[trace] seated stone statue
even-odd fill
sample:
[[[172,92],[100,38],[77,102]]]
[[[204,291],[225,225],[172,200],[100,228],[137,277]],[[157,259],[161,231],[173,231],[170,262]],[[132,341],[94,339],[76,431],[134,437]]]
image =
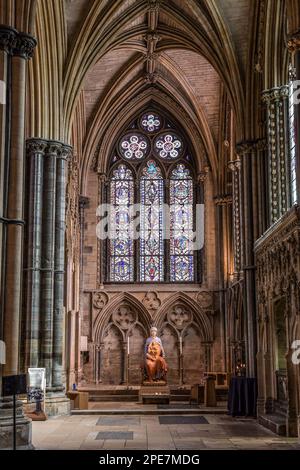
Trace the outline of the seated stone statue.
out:
[[[146,375],[146,380],[151,382],[156,381],[166,380],[167,366],[165,359],[165,353],[162,344],[161,339],[157,335],[157,327],[152,327],[150,331],[151,336],[147,339],[145,343],[144,354],[144,368]]]

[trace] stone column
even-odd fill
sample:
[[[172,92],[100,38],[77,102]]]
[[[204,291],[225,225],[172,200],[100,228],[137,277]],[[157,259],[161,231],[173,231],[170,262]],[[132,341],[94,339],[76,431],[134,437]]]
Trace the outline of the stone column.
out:
[[[241,270],[242,256],[241,245],[241,203],[240,199],[241,187],[241,163],[238,157],[237,160],[228,162],[228,167],[233,173],[232,181],[233,191],[233,227],[234,249],[234,270],[238,278],[240,274]]]
[[[269,169],[268,173],[269,177],[269,185],[271,212],[271,218],[270,222],[273,223],[285,213],[290,206],[290,192],[289,181],[290,181],[288,157],[289,157],[288,147],[289,143],[288,131],[289,127],[288,118],[288,102],[289,90],[287,84],[281,87],[277,87],[264,91],[262,95],[263,102],[265,102],[267,107],[267,133],[268,141]]]
[[[15,32],[15,37],[11,48],[10,67],[11,80],[9,84],[11,88],[10,93],[9,113],[10,119],[10,130],[7,134],[7,155],[9,155],[8,168],[6,168],[7,184],[6,217],[6,253],[4,283],[5,281],[4,302],[4,338],[7,354],[4,375],[17,374],[19,370],[19,347],[20,325],[22,266],[23,229],[24,223],[23,217],[24,167],[25,88],[26,84],[26,62],[32,55],[37,42],[34,38],[26,34]]]
[[[29,172],[28,224],[27,230],[28,234],[27,253],[28,251],[26,271],[27,271],[27,284],[26,288],[27,292],[26,305],[25,345],[24,349],[25,355],[25,371],[30,367],[39,367],[40,320],[40,304],[41,260],[42,228],[42,209],[43,187],[43,173],[44,155],[47,144],[46,141],[39,139],[30,139],[26,143]]]
[[[85,196],[80,195],[79,198],[79,211],[80,233],[80,286],[81,300],[83,296],[83,258],[84,238],[85,215],[85,208],[88,206],[89,202],[89,198]],[[80,305],[80,310],[82,306],[83,305]]]
[[[9,153],[8,139],[10,127],[10,95],[11,88],[10,81],[10,73],[7,72],[10,70],[10,53],[16,31],[9,28],[0,27],[0,32],[0,92],[0,165],[0,339],[3,340],[3,321],[4,307],[3,303],[4,297],[4,271],[6,251],[6,225],[7,193],[8,189],[7,184]]]
[[[98,239],[97,242],[99,253],[98,259],[99,267],[99,272],[97,282],[102,289],[106,280],[108,280],[108,274],[110,271],[107,261],[108,261],[107,252],[108,254],[109,239],[102,240]],[[101,204],[108,203],[109,183],[107,177],[104,173],[98,173],[98,186],[99,190],[98,197],[98,201],[99,205]],[[80,234],[83,241],[82,249],[84,243],[84,231]],[[83,260],[83,249],[81,252],[81,257]],[[85,208],[89,201],[88,200],[87,203],[83,203]]]
[[[71,154],[72,150],[71,146],[63,145],[57,155],[56,172],[55,224],[55,238],[54,261],[54,297],[53,328],[52,383],[52,391],[62,391],[64,387],[62,380],[63,343],[64,305],[64,281],[65,273],[64,269],[65,263],[65,233],[66,223],[65,218],[66,212],[65,208],[66,192],[66,160]]]
[[[6,83],[6,103],[0,118],[1,128],[1,149],[0,206],[1,278],[1,310],[0,314],[1,322],[1,338],[6,342],[6,363],[2,370],[5,375],[15,374],[19,373],[21,289],[22,279],[23,217],[24,145],[26,66],[26,61],[32,57],[37,41],[32,37],[7,26],[0,26],[0,40],[1,58],[0,63],[1,79]],[[0,398],[0,448],[11,448],[12,436],[12,397]],[[23,416],[21,403],[17,401],[17,446],[27,448],[31,446],[31,422]]]
[[[52,390],[53,345],[53,319],[54,297],[54,267],[55,245],[55,218],[56,196],[56,173],[57,157],[62,148],[61,143],[53,141],[48,143],[45,155],[44,170],[43,211],[43,230],[42,255],[41,306],[41,366],[46,368],[46,379],[47,389]]]
[[[242,142],[237,145],[236,150],[241,162],[242,209],[243,216],[242,223],[244,245],[243,258],[244,286],[245,311],[246,315],[245,328],[245,336],[246,342],[245,346],[246,360],[246,371],[248,377],[256,377],[256,355],[257,349],[256,326],[256,309],[255,286],[254,246],[253,210],[255,195],[253,194],[252,181],[253,168],[252,168],[253,158],[256,158],[255,147],[255,142]]]

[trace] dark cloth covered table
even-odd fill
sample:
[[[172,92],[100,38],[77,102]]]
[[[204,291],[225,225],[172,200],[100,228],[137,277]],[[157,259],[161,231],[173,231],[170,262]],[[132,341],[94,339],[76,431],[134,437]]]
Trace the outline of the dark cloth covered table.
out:
[[[256,378],[252,378],[236,376],[237,377],[232,377],[230,384],[228,396],[228,413],[233,416],[256,416],[257,387],[257,383]]]

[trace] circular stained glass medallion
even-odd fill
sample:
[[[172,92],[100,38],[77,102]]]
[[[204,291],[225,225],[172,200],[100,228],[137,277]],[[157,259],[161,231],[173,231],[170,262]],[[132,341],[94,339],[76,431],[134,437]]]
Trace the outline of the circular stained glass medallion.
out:
[[[146,131],[150,133],[159,131],[162,126],[162,119],[156,114],[151,112],[143,114],[140,121],[140,123],[141,127]]]
[[[150,148],[150,144],[147,138],[143,135],[136,132],[128,133],[121,138],[119,145],[119,150],[122,156],[128,160],[134,159],[139,160],[143,159],[144,157],[148,155]]]
[[[165,132],[156,137],[154,144],[154,149],[158,156],[164,159],[175,159],[182,155],[183,149],[183,143],[181,139],[176,134],[169,132]]]

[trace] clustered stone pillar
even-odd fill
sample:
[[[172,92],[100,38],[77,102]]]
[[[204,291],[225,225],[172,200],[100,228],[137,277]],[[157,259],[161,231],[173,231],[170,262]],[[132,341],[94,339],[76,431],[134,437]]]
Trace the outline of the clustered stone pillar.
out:
[[[242,231],[244,243],[243,260],[243,266],[242,266],[244,281],[244,305],[246,317],[245,322],[245,344],[246,366],[246,373],[248,377],[256,377],[256,346],[257,342],[256,335],[256,313],[255,290],[255,277],[254,254],[253,250],[254,244],[254,227],[252,221],[254,202],[254,198],[253,189],[251,184],[252,178],[254,161],[257,157],[256,146],[256,142],[240,142],[237,146],[236,152],[241,162],[242,203],[243,214],[242,223]]]
[[[289,153],[288,149],[289,143],[288,128],[289,130],[288,113],[288,102],[289,90],[287,84],[281,87],[277,87],[264,91],[262,97],[264,103],[265,101],[267,108],[267,132],[269,160],[269,169],[268,173],[269,177],[269,188],[271,208],[270,221],[272,223],[276,222],[287,210],[290,206],[289,167],[288,157]]]
[[[43,183],[43,171],[45,150],[47,145],[46,141],[38,139],[32,139],[27,141],[27,164],[29,171],[29,187],[28,210],[29,217],[28,220],[27,265],[25,272],[27,271],[27,302],[26,309],[28,313],[25,322],[25,370],[29,365],[32,367],[38,367],[39,363],[40,335],[40,301],[41,279],[41,255],[42,233]]]
[[[58,153],[62,145],[57,142],[51,142],[47,148],[45,153],[44,174],[43,205],[43,216],[42,223],[43,227],[42,242],[42,258],[41,269],[42,269],[41,282],[41,365],[46,368],[46,379],[47,389],[52,388],[52,372],[53,350],[53,320],[54,298],[54,264],[55,242],[55,217],[56,195],[56,161]]]
[[[233,173],[232,183],[233,197],[233,227],[234,249],[234,270],[238,277],[239,273],[240,275],[242,261],[241,238],[241,200],[240,196],[241,190],[241,162],[238,156],[235,161],[231,161],[228,163],[228,167]]]
[[[0,213],[0,253],[1,281],[0,296],[1,300],[0,309],[0,318],[1,322],[0,339],[6,343],[6,363],[3,368],[3,375],[19,374],[20,332],[22,277],[24,224],[24,206],[23,202],[24,178],[24,152],[25,105],[26,69],[27,60],[32,57],[37,41],[31,36],[6,26],[0,26],[1,74],[2,85],[1,122],[1,142]],[[10,446],[12,429],[11,424],[12,401],[9,397],[0,399],[0,448],[6,448]],[[17,402],[17,445],[27,447],[31,445],[31,428],[30,421],[22,416],[22,403]]]
[[[27,143],[27,151],[30,162],[29,188],[28,235],[28,255],[26,296],[26,329],[25,333],[26,341],[26,367],[45,367],[48,402],[52,406],[47,410],[49,415],[63,412],[62,403],[68,412],[64,398],[63,354],[64,344],[63,338],[65,317],[64,312],[65,217],[66,183],[66,160],[71,154],[71,147],[60,142],[37,139],[29,139]],[[55,400],[58,396],[60,405]]]
[[[66,198],[66,160],[71,154],[72,148],[64,144],[60,150],[57,157],[56,196],[55,219],[55,240],[54,263],[54,301],[53,324],[53,357],[52,380],[52,388],[56,391],[61,391],[64,389],[62,373],[63,347],[64,317],[64,280],[65,274],[64,270],[65,260],[65,222],[66,206],[65,202]]]

